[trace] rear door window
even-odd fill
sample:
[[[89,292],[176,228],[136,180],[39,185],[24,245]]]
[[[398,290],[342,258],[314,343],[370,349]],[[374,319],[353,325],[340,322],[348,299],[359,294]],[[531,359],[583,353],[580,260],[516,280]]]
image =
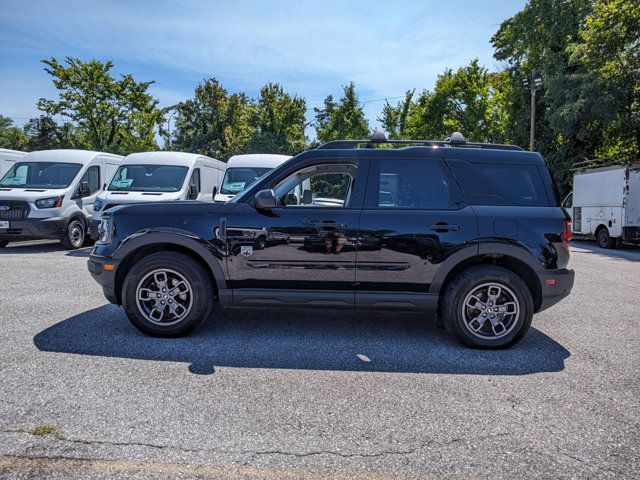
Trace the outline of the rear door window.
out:
[[[531,206],[551,206],[538,166],[532,165],[476,163],[458,160],[446,160],[461,186],[470,204],[475,205]]]
[[[459,209],[465,206],[466,202],[455,181],[441,160],[420,158],[380,158],[373,161],[369,177],[371,182],[367,191],[367,200],[366,204],[368,208],[393,209],[399,208],[404,209],[451,210]]]

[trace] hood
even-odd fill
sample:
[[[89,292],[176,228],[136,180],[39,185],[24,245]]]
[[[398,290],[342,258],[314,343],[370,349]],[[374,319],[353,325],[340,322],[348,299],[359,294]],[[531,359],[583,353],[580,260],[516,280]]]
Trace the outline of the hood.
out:
[[[207,214],[231,204],[198,201],[195,200],[178,201],[152,202],[124,204],[107,209],[108,213],[116,216],[127,215],[146,215],[177,216],[182,217]]]
[[[49,198],[66,195],[68,193],[68,189],[46,189],[30,188],[26,189],[22,188],[0,187],[0,205],[3,200],[20,200],[32,203],[39,199]]]
[[[135,203],[169,201],[179,200],[181,197],[181,192],[134,192],[112,191],[105,191],[99,195],[98,199],[102,201],[106,204],[114,204],[121,205]]]

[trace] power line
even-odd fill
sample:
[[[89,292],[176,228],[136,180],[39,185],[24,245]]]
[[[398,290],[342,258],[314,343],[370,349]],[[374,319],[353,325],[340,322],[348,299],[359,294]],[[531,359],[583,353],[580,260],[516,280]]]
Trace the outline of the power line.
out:
[[[362,104],[377,102],[392,100],[404,98],[406,97],[403,95],[401,96],[390,97],[384,98],[376,99],[364,101],[358,102]]]

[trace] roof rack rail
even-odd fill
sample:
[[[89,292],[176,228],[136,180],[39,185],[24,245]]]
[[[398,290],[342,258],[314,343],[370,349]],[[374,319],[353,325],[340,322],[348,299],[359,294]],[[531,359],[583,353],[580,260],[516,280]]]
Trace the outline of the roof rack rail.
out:
[[[594,168],[599,168],[611,166],[615,166],[636,165],[640,160],[630,160],[626,158],[618,157],[612,157],[610,158],[585,160],[577,163],[573,163],[571,167],[571,171],[576,171]]]
[[[454,132],[443,140],[399,140],[387,139],[383,131],[375,130],[370,139],[352,140],[336,140],[325,143],[317,147],[317,149],[345,149],[368,148],[375,148],[375,145],[383,144],[387,145],[412,146],[439,147],[454,147],[471,148],[490,149],[513,150],[523,151],[520,146],[488,143],[467,142],[461,132]]]

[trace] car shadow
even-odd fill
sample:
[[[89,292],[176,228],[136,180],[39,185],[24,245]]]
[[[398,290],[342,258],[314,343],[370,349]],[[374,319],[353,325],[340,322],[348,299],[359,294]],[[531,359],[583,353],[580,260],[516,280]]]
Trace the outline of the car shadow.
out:
[[[419,315],[406,313],[367,313],[285,310],[217,310],[216,319],[209,321],[191,336],[173,339],[152,338],[140,333],[131,325],[121,309],[112,305],[105,305],[66,319],[37,334],[33,342],[40,351],[158,361],[182,362],[189,364],[189,371],[196,374],[211,374],[218,367],[292,369],[376,372],[434,373],[489,375],[518,375],[561,371],[570,353],[561,345],[535,328],[531,329],[523,341],[511,349],[496,351],[473,350],[462,347],[443,330]]]
[[[66,251],[60,242],[55,240],[38,240],[36,241],[13,242],[3,248],[0,248],[0,255],[25,254],[45,254],[55,252],[66,252],[65,255],[75,257],[84,257],[88,258],[90,254],[93,245],[88,242],[80,249]]]
[[[612,249],[606,249],[599,247],[595,241],[577,240],[571,240],[571,248],[579,252],[599,255],[609,257],[617,258],[634,261],[640,261],[640,246],[624,243]]]

